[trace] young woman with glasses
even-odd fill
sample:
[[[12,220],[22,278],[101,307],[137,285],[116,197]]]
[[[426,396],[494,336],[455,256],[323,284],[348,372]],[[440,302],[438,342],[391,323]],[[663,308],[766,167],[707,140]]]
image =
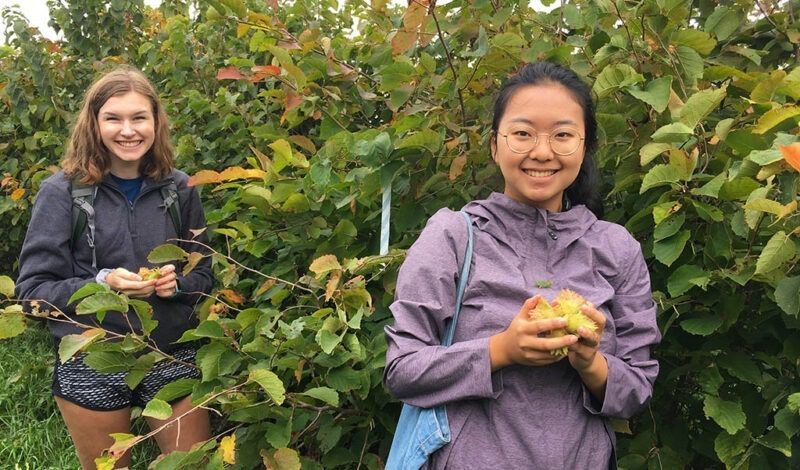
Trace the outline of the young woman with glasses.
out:
[[[590,89],[573,71],[550,62],[528,64],[503,84],[495,103],[490,151],[504,178],[504,191],[470,203],[462,209],[471,216],[475,237],[472,266],[452,347],[441,347],[440,340],[453,311],[458,267],[462,260],[467,236],[462,216],[446,208],[434,215],[408,253],[398,277],[395,302],[390,306],[396,322],[386,328],[388,347],[384,382],[394,396],[417,407],[446,406],[452,440],[429,458],[425,468],[596,469],[615,467],[615,437],[608,418],[627,418],[639,412],[651,396],[659,365],[650,352],[660,339],[647,268],[638,242],[620,225],[599,220],[602,210],[594,153],[597,143],[597,126]],[[532,319],[529,313],[543,297],[551,301],[561,289],[572,289],[591,302],[582,312],[597,324],[596,332],[582,327],[574,334],[548,338],[548,333],[566,326],[564,318]],[[552,352],[567,347],[566,357]]]

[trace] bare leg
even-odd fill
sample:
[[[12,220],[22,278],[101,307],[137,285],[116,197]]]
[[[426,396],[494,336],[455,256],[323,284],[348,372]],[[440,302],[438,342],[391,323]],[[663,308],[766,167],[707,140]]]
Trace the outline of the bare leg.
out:
[[[154,436],[163,455],[176,450],[187,451],[196,443],[209,439],[211,435],[209,418],[207,410],[198,408],[177,421],[172,423]],[[154,430],[172,421],[177,417],[192,409],[191,398],[187,396],[172,405],[173,412],[172,417],[165,420],[160,420],[152,418],[146,418],[150,429]]]
[[[65,422],[77,452],[83,470],[92,470],[96,468],[94,460],[102,455],[103,451],[109,448],[115,442],[108,434],[115,433],[130,433],[130,407],[113,411],[96,411],[85,408],[58,397],[54,397],[61,414]],[[125,467],[130,465],[130,451],[117,461],[117,467]]]

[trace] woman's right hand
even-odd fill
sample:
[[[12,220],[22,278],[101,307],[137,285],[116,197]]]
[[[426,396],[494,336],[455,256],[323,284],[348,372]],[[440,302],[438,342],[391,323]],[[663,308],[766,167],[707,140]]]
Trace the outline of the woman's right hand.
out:
[[[107,275],[105,282],[113,289],[130,297],[137,297],[144,298],[148,297],[154,293],[156,280],[144,280],[137,274],[129,271],[123,268],[117,268]]]
[[[554,356],[551,351],[571,345],[577,341],[576,336],[570,335],[554,338],[541,337],[541,335],[555,329],[563,328],[567,323],[562,317],[542,320],[531,319],[529,313],[536,305],[542,297],[538,295],[526,300],[519,312],[505,331],[489,338],[489,349],[492,372],[513,364],[518,364],[530,366],[542,366],[551,364],[563,359],[563,356]]]

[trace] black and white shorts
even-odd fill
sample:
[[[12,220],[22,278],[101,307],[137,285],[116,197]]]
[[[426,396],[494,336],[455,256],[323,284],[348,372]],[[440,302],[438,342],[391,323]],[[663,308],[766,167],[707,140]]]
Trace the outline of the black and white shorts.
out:
[[[52,389],[54,395],[87,409],[98,411],[112,411],[134,406],[144,407],[164,386],[180,379],[200,377],[200,371],[194,367],[167,359],[156,363],[132,391],[124,381],[127,372],[111,373],[100,373],[84,363],[85,353],[80,353],[65,363],[57,359],[54,371]],[[196,351],[193,347],[185,347],[169,352],[174,357],[185,362],[194,364]]]

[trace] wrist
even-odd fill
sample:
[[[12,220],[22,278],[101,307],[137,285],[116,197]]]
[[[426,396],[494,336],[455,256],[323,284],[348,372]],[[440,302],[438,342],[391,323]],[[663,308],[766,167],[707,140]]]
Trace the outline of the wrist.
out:
[[[104,284],[108,285],[108,279],[109,275],[113,272],[113,270],[108,268],[103,268],[96,274],[95,278],[95,282],[100,284]]]
[[[510,356],[507,352],[505,346],[505,338],[504,333],[499,333],[489,337],[489,353],[492,373],[493,372],[509,365],[513,362],[510,358]]]

